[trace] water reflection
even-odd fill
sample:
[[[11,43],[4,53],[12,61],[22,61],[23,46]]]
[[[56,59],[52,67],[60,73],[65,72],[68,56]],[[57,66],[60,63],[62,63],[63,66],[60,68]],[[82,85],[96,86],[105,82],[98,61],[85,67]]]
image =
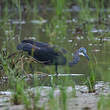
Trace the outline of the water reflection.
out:
[[[47,23],[47,20],[31,20],[30,23],[36,24],[40,24]]]

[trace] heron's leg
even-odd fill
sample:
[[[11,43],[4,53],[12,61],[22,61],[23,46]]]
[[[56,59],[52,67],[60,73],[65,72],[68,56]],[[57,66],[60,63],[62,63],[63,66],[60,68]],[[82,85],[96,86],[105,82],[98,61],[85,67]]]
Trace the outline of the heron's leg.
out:
[[[58,76],[58,65],[56,64],[55,66],[56,76]]]
[[[34,73],[34,69],[31,63],[29,65],[32,73]]]

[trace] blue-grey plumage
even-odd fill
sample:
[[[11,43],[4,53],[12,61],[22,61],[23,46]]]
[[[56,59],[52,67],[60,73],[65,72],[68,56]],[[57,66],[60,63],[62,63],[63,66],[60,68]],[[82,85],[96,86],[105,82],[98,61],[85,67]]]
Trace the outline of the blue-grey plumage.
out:
[[[36,40],[36,42],[31,39],[27,39],[29,40],[25,40],[21,41],[21,43],[25,44],[23,43],[28,43],[34,45],[38,47],[47,47],[51,46],[47,43],[41,42],[37,42]]]
[[[25,51],[30,52],[33,50],[37,49],[38,51],[40,48],[40,47],[33,45],[29,43],[21,43],[17,45],[17,50],[21,50]]]

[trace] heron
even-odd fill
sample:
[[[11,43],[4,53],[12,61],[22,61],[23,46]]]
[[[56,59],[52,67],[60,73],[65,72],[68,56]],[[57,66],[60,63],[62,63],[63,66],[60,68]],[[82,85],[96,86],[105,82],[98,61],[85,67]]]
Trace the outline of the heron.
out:
[[[65,55],[64,55],[66,51],[65,49],[61,48],[61,50],[57,49],[56,50],[56,46],[49,45],[48,43],[40,42],[29,39],[21,41],[21,43],[17,45],[17,50],[20,50],[25,51],[29,54],[28,55],[32,56],[35,60],[40,62],[46,65],[55,65],[55,70],[57,75],[58,73],[58,65],[65,65],[67,64],[67,60]],[[89,58],[87,54],[87,50],[83,47],[79,48],[74,54],[74,58],[72,62],[69,62],[69,66],[73,66],[73,65],[78,63],[80,60],[80,55],[81,55],[85,56],[89,61]]]

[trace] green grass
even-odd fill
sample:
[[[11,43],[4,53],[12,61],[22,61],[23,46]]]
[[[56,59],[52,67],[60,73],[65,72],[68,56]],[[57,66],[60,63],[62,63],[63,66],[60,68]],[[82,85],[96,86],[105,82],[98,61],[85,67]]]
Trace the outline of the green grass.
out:
[[[110,96],[109,95],[107,96],[101,96],[99,101],[98,104],[98,110],[109,110],[110,106]]]
[[[13,104],[24,104],[27,110],[33,110],[37,109],[44,110],[45,108],[45,104],[41,107],[39,107],[40,94],[41,90],[37,88],[35,94],[31,93],[26,93],[27,89],[31,87],[26,83],[24,79],[18,78],[24,73],[30,73],[31,71],[29,67],[30,62],[25,60],[27,55],[23,53],[23,55],[18,55],[9,59],[8,60],[8,55],[16,51],[16,46],[20,40],[26,38],[33,37],[37,40],[44,41],[48,42],[53,45],[58,45],[67,49],[70,52],[67,56],[68,59],[71,59],[71,52],[72,54],[76,44],[78,49],[78,47],[83,46],[88,47],[89,44],[84,44],[83,41],[86,40],[90,43],[99,45],[99,41],[94,40],[97,37],[102,37],[100,38],[109,37],[110,33],[98,33],[96,34],[90,31],[94,28],[99,29],[106,30],[107,26],[104,23],[107,15],[105,14],[110,14],[110,12],[104,12],[105,6],[110,6],[106,5],[110,3],[108,0],[107,4],[104,0],[91,0],[93,1],[87,0],[84,1],[80,0],[69,1],[63,0],[53,0],[49,1],[37,0],[39,1],[34,0],[32,3],[28,0],[20,1],[22,0],[11,0],[3,2],[2,0],[3,4],[2,16],[0,16],[1,21],[0,22],[0,30],[1,36],[0,40],[2,40],[1,44],[1,48],[4,52],[1,51],[0,56],[0,63],[3,67],[4,74],[2,74],[7,76],[9,81],[8,89],[9,89],[15,93],[12,96],[12,100],[11,100]],[[69,85],[73,87],[72,95],[73,99],[76,94],[75,88],[75,84],[73,80],[67,77],[63,79],[56,79],[54,76],[53,79],[47,79],[47,83],[51,82],[51,89],[48,95],[49,100],[48,101],[48,105],[50,110],[67,110],[67,106],[68,94],[66,90]],[[86,84],[90,92],[95,92],[95,85],[97,80],[96,77],[98,72],[100,72],[100,77],[102,77],[102,80],[109,81],[110,75],[106,68],[105,74],[103,71],[102,66],[98,64],[98,59],[90,57],[90,62],[88,66],[89,70],[88,76],[86,79]],[[33,63],[36,73],[40,71],[47,73],[55,73],[54,67],[45,67],[38,65],[40,64]],[[99,110],[108,110],[110,101],[106,97],[102,96],[98,104]],[[73,73],[74,67],[71,69],[67,67],[68,65],[65,67],[59,67],[59,73]],[[75,13],[74,11],[70,12],[66,12],[65,9],[70,9],[75,4],[80,7],[80,11]],[[47,19],[47,23],[36,24],[30,25],[30,20],[39,20],[41,21]],[[60,97],[54,97],[54,92],[57,87],[60,91]],[[24,20],[27,23],[23,25],[21,23],[15,24],[10,23],[14,20],[20,22]],[[39,81],[36,77],[34,80],[34,87],[39,85]],[[96,54],[92,51],[96,46],[88,48],[90,54]],[[77,27],[79,27],[79,33],[74,33]],[[78,41],[77,37],[84,37],[84,40],[79,40]],[[53,9],[53,11],[46,11],[49,7]],[[77,22],[72,21],[73,17],[76,18]],[[73,42],[69,44],[68,40],[71,40],[72,38]],[[104,48],[103,45],[99,46],[106,49],[106,45],[104,44]],[[77,70],[83,70],[83,65]],[[42,85],[40,81],[40,83],[42,86],[46,84],[42,80]],[[90,19],[95,19],[95,22],[91,22]],[[25,12],[23,12],[23,6],[25,6]],[[97,10],[95,11],[91,11],[90,8]],[[68,19],[72,22],[67,23]],[[9,10],[12,9],[12,12]],[[4,55],[5,53],[6,51],[6,55]],[[108,64],[109,66],[109,61]]]

